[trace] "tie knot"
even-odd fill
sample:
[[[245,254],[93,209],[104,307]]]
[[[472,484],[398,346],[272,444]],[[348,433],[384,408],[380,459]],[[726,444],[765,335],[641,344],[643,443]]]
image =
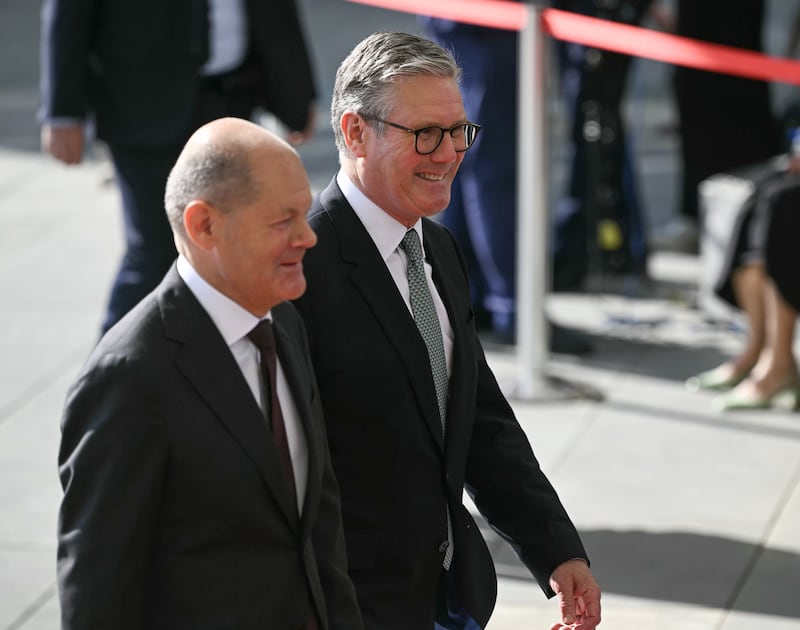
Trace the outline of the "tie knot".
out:
[[[260,321],[247,335],[250,340],[257,346],[262,353],[275,351],[275,342],[272,328],[271,321],[266,319]]]
[[[422,251],[419,238],[415,229],[409,229],[404,236],[401,242],[401,246],[407,254],[410,262],[415,263],[421,262],[423,259]]]

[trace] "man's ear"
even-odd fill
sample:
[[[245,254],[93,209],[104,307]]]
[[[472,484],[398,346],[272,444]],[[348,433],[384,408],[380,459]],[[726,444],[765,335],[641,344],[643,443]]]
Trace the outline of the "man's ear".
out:
[[[213,206],[202,200],[193,200],[185,207],[183,215],[183,223],[185,231],[190,242],[197,247],[205,250],[209,250],[214,246],[216,237],[215,230],[218,212]]]
[[[343,114],[340,121],[341,128],[347,148],[355,157],[363,157],[366,151],[365,144],[366,124],[363,118],[356,113],[347,111]]]

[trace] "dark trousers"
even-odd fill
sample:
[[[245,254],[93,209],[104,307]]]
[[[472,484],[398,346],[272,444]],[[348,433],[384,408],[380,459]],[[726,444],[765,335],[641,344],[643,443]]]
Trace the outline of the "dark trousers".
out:
[[[437,620],[433,630],[482,630],[461,604],[458,595],[455,580],[453,573],[444,571],[441,576],[438,592]]]
[[[180,152],[181,146],[154,148],[127,148],[110,146],[122,203],[125,250],[112,288],[102,329],[104,333],[154,288],[161,280],[176,256],[176,252],[171,231],[164,211],[164,196],[166,179]]]
[[[103,333],[112,326],[158,285],[176,256],[172,233],[165,213],[164,198],[166,180],[185,142],[169,146],[148,146],[144,147],[109,145],[122,202],[125,251],[112,287],[102,328]],[[194,119],[186,135],[186,140],[193,130],[212,120],[223,116],[250,117],[254,108],[255,93],[250,70],[242,68],[218,77],[199,80]]]

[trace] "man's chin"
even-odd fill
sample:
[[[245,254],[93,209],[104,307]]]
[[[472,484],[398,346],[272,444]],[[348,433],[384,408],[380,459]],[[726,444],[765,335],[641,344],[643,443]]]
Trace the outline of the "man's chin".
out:
[[[302,280],[287,286],[284,292],[284,299],[289,301],[297,299],[301,297],[305,293],[307,286],[304,276]]]
[[[435,203],[428,199],[426,205],[420,208],[420,216],[431,217],[436,216],[447,208],[450,202],[450,197],[448,196],[445,198],[438,198]]]

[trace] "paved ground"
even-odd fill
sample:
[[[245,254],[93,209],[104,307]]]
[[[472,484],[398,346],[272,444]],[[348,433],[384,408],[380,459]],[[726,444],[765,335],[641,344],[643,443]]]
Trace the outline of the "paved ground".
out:
[[[800,415],[779,412],[713,413],[709,396],[685,392],[682,380],[737,350],[742,334],[732,322],[712,320],[694,307],[702,267],[698,258],[660,255],[652,259],[650,285],[594,283],[596,291],[549,297],[547,307],[553,318],[588,331],[597,349],[587,360],[551,356],[542,375],[551,383],[557,378],[597,396],[565,399],[548,390],[544,400],[513,403],[543,465],[581,531],[604,590],[604,625],[615,630],[704,630],[800,630]],[[100,159],[70,170],[35,153],[35,14],[30,0],[5,0],[0,23],[0,296],[0,630],[50,630],[57,627],[58,609],[54,586],[55,518],[60,495],[55,468],[59,417],[65,390],[94,341],[104,300],[120,250],[116,190],[107,184],[108,168]],[[674,141],[658,131],[670,115],[662,94],[652,92],[650,75],[638,83],[637,127],[644,187],[654,225],[669,216],[674,195]],[[501,576],[498,605],[488,630],[546,629],[556,617],[555,603],[546,601],[504,544],[487,532]],[[320,37],[319,67],[326,87],[336,62],[360,36],[378,28],[413,28],[413,21],[403,16],[343,5],[340,23],[347,24],[348,41]],[[330,135],[324,132],[302,152],[316,185],[326,182],[334,168]],[[339,13],[331,0],[305,0],[309,28],[316,34]],[[491,352],[490,359],[502,382],[512,387],[518,375],[514,353]]]

